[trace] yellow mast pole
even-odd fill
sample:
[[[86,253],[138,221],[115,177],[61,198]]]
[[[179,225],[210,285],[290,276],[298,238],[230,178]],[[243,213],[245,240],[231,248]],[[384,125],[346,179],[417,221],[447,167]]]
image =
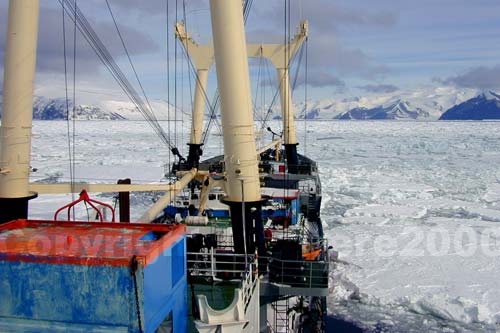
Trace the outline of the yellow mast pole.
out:
[[[203,121],[205,108],[207,97],[206,92],[208,76],[208,72],[214,61],[213,50],[212,46],[197,44],[188,34],[183,23],[176,23],[175,30],[176,36],[181,42],[186,52],[193,61],[193,65],[197,72],[193,107],[192,114],[192,125],[189,145],[188,168],[198,168],[199,160],[202,153],[202,143]]]
[[[29,181],[31,146],[32,126],[33,97],[37,44],[38,36],[39,0],[9,0],[9,14],[4,72],[3,109],[2,123],[0,129],[1,146],[0,151],[0,223],[6,222],[13,219],[27,218],[28,212],[28,200],[35,198],[37,194],[29,191]]]
[[[236,253],[253,253],[255,249],[253,221],[259,226],[260,220],[261,201],[260,184],[254,130],[254,123],[250,90],[250,81],[246,40],[245,35],[242,2],[237,0],[211,0],[210,3],[214,44],[214,51],[217,74],[218,86],[220,94],[224,143],[224,155],[227,183],[227,200],[225,201],[230,207]]]

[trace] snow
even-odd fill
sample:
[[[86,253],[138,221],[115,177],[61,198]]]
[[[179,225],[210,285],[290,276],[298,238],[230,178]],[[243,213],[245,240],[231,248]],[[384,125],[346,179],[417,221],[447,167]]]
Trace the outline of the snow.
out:
[[[396,119],[437,120],[446,111],[452,107],[479,95],[480,91],[472,89],[459,89],[451,87],[436,87],[430,88],[415,89],[410,91],[398,91],[388,94],[369,94],[362,96],[355,96],[344,98],[330,98],[318,101],[309,101],[307,105],[307,111],[304,115],[304,102],[299,102],[294,106],[297,119],[318,119],[327,120],[353,117],[348,117],[350,111],[361,109],[365,110],[375,109],[380,113],[386,113],[387,117],[382,118]],[[84,104],[77,104],[75,112],[75,118],[81,120],[114,120],[123,119],[139,121],[144,119],[140,112],[132,102],[128,101],[112,99],[105,99]],[[65,98],[48,98],[39,96],[35,97],[34,110],[35,119],[65,119],[67,111]],[[150,104],[157,119],[161,120],[174,119],[190,119],[191,115],[185,112],[181,108],[177,109],[163,100],[150,100]],[[268,119],[281,119],[281,112],[279,106],[274,106]],[[491,91],[481,92],[485,98],[499,100],[498,95]],[[266,106],[265,110],[260,109],[256,112],[260,118],[264,118],[268,111]],[[71,99],[68,104],[71,111],[72,107]],[[2,104],[0,100],[0,114]]]
[[[322,217],[329,243],[339,252],[339,260],[331,274],[332,282],[328,306],[332,315],[353,321],[368,331],[399,332],[495,332],[500,330],[500,172],[500,122],[373,122],[311,121],[306,124],[298,122],[299,151],[317,160],[322,177],[323,199]],[[163,175],[163,165],[169,162],[168,149],[160,144],[147,123],[135,121],[77,122],[76,143],[76,179],[90,182],[115,182],[119,178],[130,177],[135,182],[160,182]],[[33,156],[32,166],[40,169],[32,175],[33,180],[50,179],[68,180],[69,174],[68,149],[65,122],[39,122],[34,123]],[[55,209],[70,201],[71,195],[43,196],[31,201],[30,218],[51,218]],[[133,195],[132,215],[137,218],[154,198],[155,194]],[[205,150],[206,157],[221,153],[221,138],[214,135]],[[188,122],[178,123],[177,141],[184,143],[188,137]],[[98,199],[114,202],[111,196],[97,195]],[[187,154],[187,146],[178,144],[182,154]],[[270,127],[279,128],[280,124],[274,122]],[[307,127],[307,140],[303,139]]]
[[[485,98],[485,99],[489,100],[500,101],[500,96],[496,93],[492,91],[487,91],[482,93],[482,94]]]
[[[128,120],[134,120],[138,121],[144,119],[142,115],[136,107],[129,101],[106,100],[99,103],[100,108],[114,114],[118,114],[122,117]],[[175,106],[169,105],[166,101],[158,100],[152,100],[150,104],[154,114],[158,120],[176,119],[180,119],[183,117],[190,120],[191,115],[185,113],[183,114],[181,110],[178,110],[176,117]]]
[[[473,89],[459,89],[451,87],[436,87],[432,88],[415,89],[410,91],[399,91],[388,94],[378,94],[336,99],[328,99],[308,103],[308,117],[318,119],[332,119],[340,116],[354,109],[359,108],[373,109],[374,108],[385,108],[396,105],[400,103],[413,111],[419,111],[418,120],[436,120],[446,111],[452,107],[461,103],[478,95],[478,91]],[[296,105],[297,115],[303,118],[301,111],[304,107],[303,102]],[[401,118],[408,118],[404,116]]]
[[[309,134],[324,138],[334,134],[338,139],[315,141],[309,137],[316,149],[325,152],[318,161],[323,175],[323,188],[327,199],[322,210],[323,220],[329,228],[327,232],[330,242],[339,253],[340,260],[333,274],[334,285],[329,305],[332,312],[355,321],[364,327],[393,332],[454,331],[497,331],[500,327],[500,282],[497,278],[500,270],[500,194],[500,173],[497,166],[500,161],[500,147],[494,143],[498,140],[498,124],[485,122],[469,123],[351,122],[347,123],[331,122],[328,127],[316,128]]]

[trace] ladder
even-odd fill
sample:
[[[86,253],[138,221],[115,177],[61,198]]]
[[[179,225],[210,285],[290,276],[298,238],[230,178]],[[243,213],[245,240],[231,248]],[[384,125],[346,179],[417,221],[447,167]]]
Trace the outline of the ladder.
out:
[[[289,299],[287,298],[283,300],[278,300],[272,303],[272,306],[274,310],[274,332],[279,333],[285,333],[289,332]]]

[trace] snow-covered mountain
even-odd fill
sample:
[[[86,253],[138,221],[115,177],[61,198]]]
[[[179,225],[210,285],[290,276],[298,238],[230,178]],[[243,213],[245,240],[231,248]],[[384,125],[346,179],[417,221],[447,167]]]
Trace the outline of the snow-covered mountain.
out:
[[[356,108],[373,108],[381,105],[387,101],[387,97],[383,96],[361,97],[353,97],[338,99],[329,99],[313,102],[308,102],[307,111],[304,113],[304,102],[301,102],[296,105],[296,113],[298,118],[303,119],[333,119]]]
[[[488,91],[455,106],[446,111],[441,115],[440,120],[475,120],[496,119],[500,119],[500,95],[492,91]]]
[[[42,97],[35,97],[33,109],[33,118],[40,120],[47,120],[66,119],[67,110],[69,109],[70,119],[73,119],[73,104],[71,100],[66,105],[66,100],[62,98],[56,99],[50,99]],[[92,105],[77,105],[74,111],[74,118],[80,120],[121,120],[125,118],[118,113],[111,111],[105,111],[98,106]]]
[[[411,105],[411,103],[407,101],[397,100],[395,102],[369,109],[364,107],[356,108],[335,117],[338,119],[345,120],[357,119],[384,120],[392,119],[390,120],[401,119],[414,119],[429,118],[429,113],[418,107]]]
[[[309,104],[306,112],[304,114],[304,103],[300,103],[296,105],[297,115],[303,119],[305,114],[306,119],[406,119],[429,120],[437,120],[446,110],[471,98],[477,94],[477,90],[467,89],[461,90],[450,87],[441,87],[437,88],[417,90],[408,92],[400,91],[395,94],[386,94],[338,99],[329,99]]]
[[[306,110],[304,102],[300,102],[295,105],[296,117],[300,119],[317,119],[321,120],[342,119],[389,119],[438,120],[445,111],[470,99],[477,96],[478,92],[470,89],[464,90],[448,87],[425,89],[408,92],[400,91],[394,94],[388,94],[372,95],[333,99],[326,99],[318,101],[308,101]],[[138,109],[130,101],[105,100],[90,104],[77,104],[75,111],[75,118],[83,120],[93,119],[106,120],[140,120],[144,119]],[[35,97],[34,108],[34,118],[43,120],[66,119],[66,100],[62,98],[55,98]],[[161,120],[172,119],[182,119],[190,119],[190,111],[176,110],[173,106],[162,100],[153,100],[151,105],[157,119]],[[279,106],[266,115],[267,119],[281,119],[281,112]],[[68,109],[73,110],[71,101]],[[0,99],[0,116],[2,103]]]
[[[102,110],[106,110],[115,114],[120,115],[123,119],[132,120],[143,120],[144,118],[138,109],[129,101],[122,101],[108,100],[100,103],[99,106]],[[162,100],[151,100],[150,104],[155,116],[158,120],[177,119],[190,119],[191,115],[191,112],[184,111],[180,109],[177,109],[166,101]]]
[[[74,118],[80,120],[140,120],[144,119],[141,113],[131,102],[109,100],[90,105],[88,104],[77,104]],[[55,120],[66,119],[67,115],[68,108],[71,120],[73,117],[73,102],[69,101],[67,106],[65,98],[48,98],[37,96],[34,99],[33,112],[33,118],[39,120]],[[159,100],[151,102],[151,106],[157,119],[160,120],[171,119],[175,119],[175,108],[164,101]],[[2,109],[2,103],[0,99],[0,116]],[[180,120],[180,110],[178,114]]]

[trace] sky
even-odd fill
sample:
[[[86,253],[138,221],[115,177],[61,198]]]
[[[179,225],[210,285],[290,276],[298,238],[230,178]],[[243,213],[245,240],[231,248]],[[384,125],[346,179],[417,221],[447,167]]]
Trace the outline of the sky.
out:
[[[296,89],[305,92],[306,58],[307,62],[307,96],[313,100],[393,93],[444,86],[463,88],[500,90],[500,1],[496,0],[371,0],[290,0],[290,23],[292,34],[302,19],[308,19],[310,28],[307,49],[296,61],[292,71],[292,78],[297,78]],[[201,43],[210,43],[211,37],[208,0],[108,0],[142,85],[149,98],[174,100],[179,107],[188,107],[194,79],[189,73],[189,64],[183,55],[181,47],[173,40],[173,23],[184,18],[190,34]],[[64,71],[62,10],[58,0],[40,0],[41,9],[36,84],[36,94],[48,97],[64,97],[66,90]],[[83,38],[77,33],[76,72],[73,78],[73,25],[66,15],[65,26],[66,30],[67,68],[70,97],[73,79],[77,85],[75,96],[80,103],[91,103],[98,99],[125,99],[125,96]],[[285,39],[284,0],[254,0],[247,23],[247,40],[254,43],[281,42]],[[124,51],[105,0],[79,0],[78,5],[130,81],[140,89]],[[274,71],[267,62],[254,59],[250,61],[254,95],[263,94],[270,89],[259,89],[275,83]],[[8,1],[0,0],[0,69],[3,79],[3,67]],[[215,75],[212,70],[209,81],[209,93],[216,89]]]

